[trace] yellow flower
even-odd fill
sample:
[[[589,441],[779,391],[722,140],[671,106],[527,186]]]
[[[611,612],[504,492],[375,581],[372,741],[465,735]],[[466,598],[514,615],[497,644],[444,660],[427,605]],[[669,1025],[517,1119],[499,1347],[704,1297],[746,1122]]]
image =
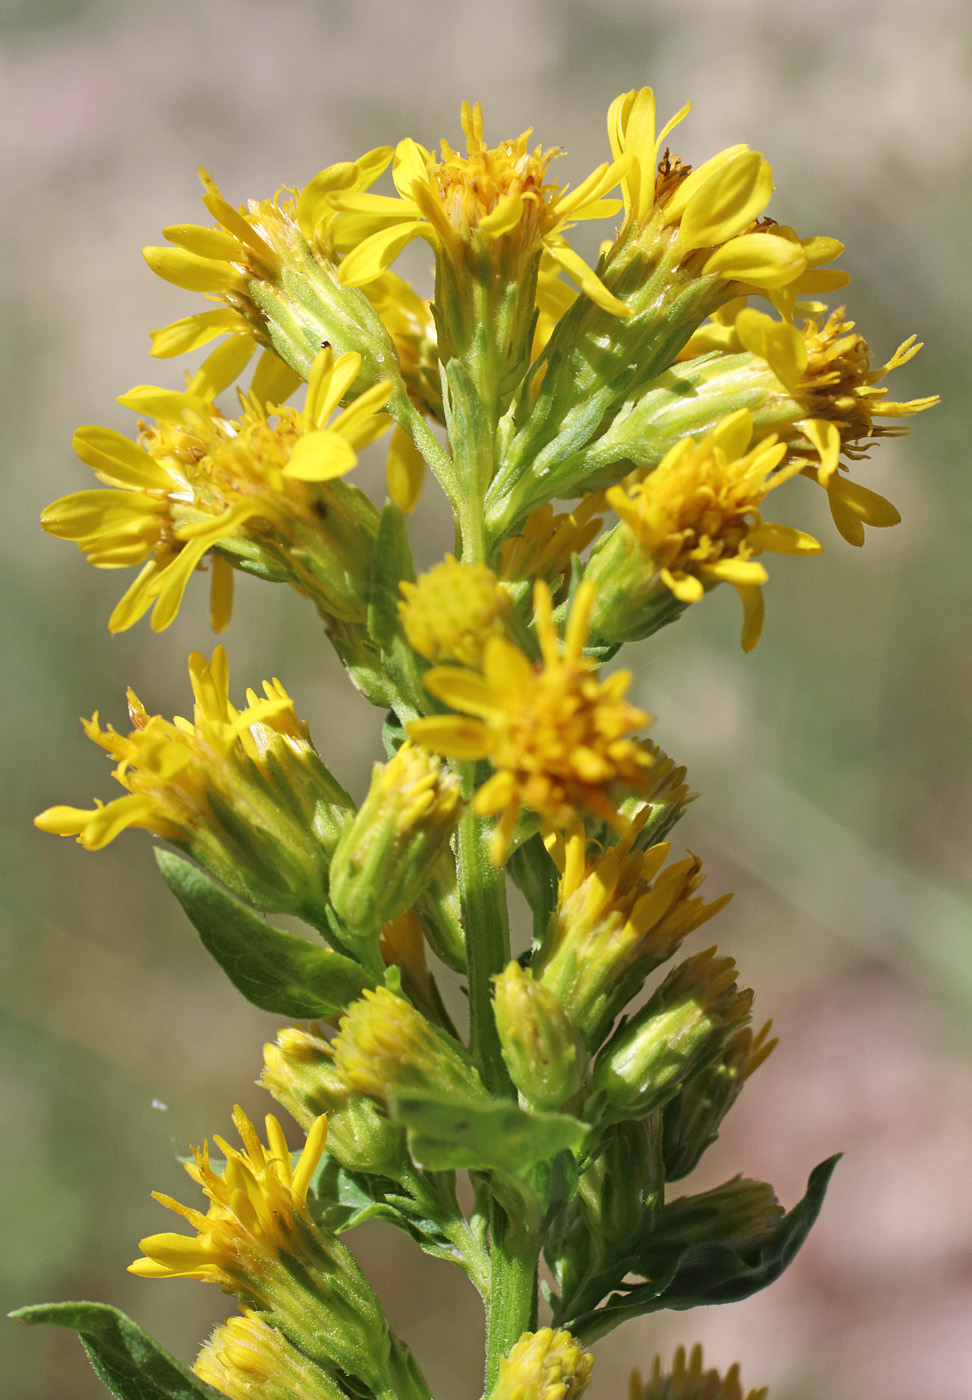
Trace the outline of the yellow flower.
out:
[[[189,668],[195,700],[194,720],[150,716],[132,691],[127,694],[133,729],[127,736],[99,726],[98,715],[83,723],[87,736],[108,752],[117,765],[113,774],[127,794],[90,810],[56,805],[37,816],[36,825],[50,834],[75,835],[86,850],[100,850],[128,827],[143,828],[184,849],[225,883],[264,908],[315,908],[325,900],[327,865],[351,809],[350,799],[329,774],[280,681],[264,682],[264,698],[248,690],[246,708],[238,711],[228,700],[228,668],[225,650],[218,646],[209,664],[198,652],[190,655]]]
[[[593,1362],[592,1354],[583,1352],[570,1333],[546,1327],[536,1332],[524,1333],[506,1358],[500,1358],[498,1378],[488,1400],[577,1400],[589,1384]]]
[[[762,155],[743,145],[728,147],[693,170],[667,151],[658,163],[665,138],[690,110],[688,103],[655,135],[655,95],[648,87],[623,93],[608,109],[608,132],[614,157],[628,156],[629,164],[621,182],[626,219],[618,238],[619,246],[642,236],[649,225],[661,232],[673,230],[673,255],[680,261],[691,260],[698,274],[769,292],[791,286],[804,276],[812,260],[829,261],[843,249],[835,239],[802,240],[758,221],[773,194],[772,170]]]
[[[255,201],[237,209],[228,203],[207,171],[200,167],[199,177],[204,189],[203,203],[216,222],[216,227],[187,224],[168,226],[162,233],[173,247],[147,247],[142,251],[147,263],[162,279],[187,290],[204,293],[222,305],[218,309],[192,315],[152,332],[153,356],[168,357],[191,351],[224,334],[232,335],[241,370],[258,344],[270,346],[261,306],[254,300],[252,283],[279,284],[283,267],[298,257],[303,243],[324,263],[337,261],[330,238],[334,215],[328,196],[338,189],[366,190],[382,172],[392,157],[391,148],[378,148],[353,163],[345,162],[321,171],[303,190],[281,190],[272,200]]]
[[[631,999],[651,971],[672,956],[686,936],[720,912],[732,898],[728,893],[705,905],[696,893],[704,878],[700,859],[692,854],[666,867],[671,843],[662,841],[643,851],[635,845],[652,812],[650,804],[627,823],[619,841],[590,860],[587,854],[587,836],[577,827],[564,839],[547,840],[561,874],[555,913],[531,967],[538,982],[555,993],[591,1047],[598,1044],[622,1005]]]
[[[684,1347],[677,1348],[671,1371],[664,1370],[661,1356],[656,1356],[651,1375],[646,1382],[636,1369],[631,1374],[629,1389],[629,1400],[743,1400],[738,1364],[734,1364],[723,1378],[714,1370],[703,1371],[703,1355],[701,1346],[695,1345],[688,1359]],[[746,1400],[766,1400],[767,1388],[747,1392]]]
[[[234,1122],[244,1145],[241,1152],[219,1137],[214,1140],[226,1159],[219,1170],[210,1163],[208,1144],[193,1150],[193,1161],[185,1166],[190,1177],[200,1185],[211,1203],[205,1215],[157,1192],[153,1194],[160,1203],[184,1217],[197,1232],[195,1237],[166,1232],[144,1238],[139,1246],[145,1256],[128,1267],[131,1273],[148,1278],[192,1278],[216,1282],[229,1292],[259,1306],[262,1300],[260,1285],[280,1253],[305,1254],[312,1229],[306,1205],[307,1191],[324,1150],[328,1130],[324,1115],[313,1123],[295,1169],[282,1129],[272,1114],[265,1119],[269,1147],[264,1147],[248,1117],[237,1107],[234,1112]]]
[[[479,815],[500,815],[491,848],[495,862],[503,860],[522,808],[536,812],[547,826],[564,827],[575,821],[579,810],[587,810],[613,823],[619,820],[610,790],[617,785],[637,788],[646,782],[651,759],[630,733],[650,721],[648,715],[625,700],[631,673],[618,671],[605,680],[599,679],[597,663],[584,656],[594,589],[582,583],[574,600],[563,648],[556,632],[549,588],[540,580],[535,587],[536,628],[543,661],[538,667],[517,647],[500,636],[487,639],[482,674],[457,667],[436,667],[426,675],[426,686],[436,698],[461,712],[461,716],[432,716],[411,722],[410,736],[445,755],[462,760],[489,759],[496,772],[475,795],[474,806]]]
[[[574,555],[581,554],[597,535],[603,522],[598,513],[605,508],[605,496],[600,492],[587,495],[570,512],[556,513],[552,504],[547,501],[530,512],[519,533],[505,539],[500,548],[499,573],[503,580],[517,585],[539,577],[555,589],[570,567]]]
[[[406,581],[400,585],[404,598],[399,607],[407,639],[416,652],[431,661],[454,660],[475,668],[480,664],[484,646],[490,636],[502,635],[511,607],[510,597],[487,564],[460,564],[451,553],[439,564],[419,576],[415,583]]]
[[[76,542],[95,566],[109,568],[144,566],[109,618],[110,631],[127,630],[152,606],[152,628],[162,631],[175,618],[190,577],[210,550],[220,546],[245,564],[248,551],[271,577],[288,578],[335,615],[363,613],[364,601],[341,575],[339,561],[327,576],[326,549],[315,570],[313,543],[333,529],[344,511],[353,555],[361,555],[361,528],[350,502],[337,500],[328,484],[355,467],[358,450],[384,432],[390,422],[381,412],[394,387],[388,382],[365,391],[329,424],[328,420],[357,377],[362,358],[352,352],[335,360],[327,348],[315,359],[303,410],[267,405],[251,394],[239,421],[228,420],[213,406],[211,384],[201,392],[195,380],[183,394],[141,385],[119,400],[124,406],[155,416],[155,426],[143,426],[140,445],[109,428],[81,427],[74,436],[74,449],[109,488],[78,492],[55,501],[40,517],[45,530]],[[226,625],[231,604],[231,578],[224,560],[214,567],[213,621],[218,630]]]
[[[570,194],[546,180],[547,166],[559,150],[528,149],[529,131],[490,150],[484,142],[481,107],[463,103],[461,117],[468,152],[463,156],[442,140],[440,159],[410,138],[398,143],[393,169],[397,198],[343,191],[332,196],[332,205],[346,215],[335,231],[338,246],[350,249],[339,270],[340,281],[349,286],[361,286],[382,274],[411,240],[421,236],[453,262],[462,262],[462,249],[476,233],[483,236],[494,257],[510,268],[510,280],[516,280],[516,267],[522,267],[543,250],[595,302],[616,314],[627,314],[627,308],[609,293],[592,270],[568,244],[562,233],[575,221],[608,216],[618,206],[602,198],[617,182],[623,166],[602,164]]]
[[[763,626],[762,585],[769,577],[756,556],[765,551],[803,556],[820,552],[820,543],[799,529],[762,521],[759,509],[767,493],[800,471],[799,463],[779,468],[788,448],[771,436],[746,451],[753,435],[752,416],[740,409],[697,443],[691,437],[680,440],[665,456],[659,466],[642,481],[608,489],[607,499],[634,537],[662,584],[682,603],[695,603],[714,585],[725,580],[735,585],[744,607],[742,643],[747,652],[756,644]]]
[[[890,371],[908,362],[922,347],[914,335],[902,343],[886,364],[872,370],[867,342],[855,331],[842,306],[825,319],[808,319],[799,330],[748,307],[738,312],[733,322],[739,346],[765,360],[799,410],[800,417],[778,429],[791,442],[791,452],[804,460],[810,454],[815,464],[806,471],[826,489],[837,529],[851,544],[862,545],[865,525],[890,526],[901,520],[897,510],[885,498],[840,474],[848,470],[840,455],[856,460],[866,457],[871,443],[879,437],[905,435],[909,430],[905,424],[882,425],[875,422],[875,417],[904,418],[938,404],[938,395],[900,402],[887,399],[887,389],[879,384]]]

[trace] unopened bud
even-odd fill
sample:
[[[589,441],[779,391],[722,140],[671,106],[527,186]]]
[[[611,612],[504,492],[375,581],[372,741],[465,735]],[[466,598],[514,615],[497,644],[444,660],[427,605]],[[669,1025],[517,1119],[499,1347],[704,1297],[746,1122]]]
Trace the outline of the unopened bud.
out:
[[[332,1043],[335,1067],[345,1084],[386,1106],[398,1095],[413,1091],[464,1101],[484,1101],[488,1097],[481,1080],[457,1041],[433,1027],[411,1004],[381,986],[355,1002],[340,1023],[340,1035]]]
[[[376,934],[381,926],[405,913],[415,903],[456,827],[460,813],[460,789],[458,780],[438,758],[407,740],[389,762],[375,766],[371,786],[356,816],[343,833],[332,862],[330,892],[336,912],[349,928],[363,935]]]
[[[593,1360],[592,1354],[583,1352],[570,1333],[563,1331],[555,1332],[549,1327],[533,1333],[524,1333],[506,1358],[500,1359],[498,1378],[488,1400],[577,1400],[589,1383]]]
[[[541,1109],[557,1109],[580,1088],[587,1066],[587,1055],[581,1039],[556,995],[533,980],[533,975],[514,960],[494,980],[494,1013],[503,1056],[513,1082],[529,1103]]]
[[[347,1085],[335,1068],[331,1048],[326,1040],[296,1026],[280,1030],[276,1044],[264,1045],[265,1066],[260,1082],[305,1130],[322,1113],[327,1115],[328,1127],[327,1152],[348,1171],[363,1171],[396,1179],[408,1162],[403,1133],[381,1114],[372,1101]]]
[[[748,1022],[753,992],[739,990],[735,981],[735,966],[731,958],[716,958],[714,947],[678,965],[637,1015],[629,1022],[622,1024],[600,1052],[594,1067],[594,1091],[589,1108],[599,1112],[605,1121],[643,1117],[664,1105],[698,1069],[715,1059],[729,1036]]]

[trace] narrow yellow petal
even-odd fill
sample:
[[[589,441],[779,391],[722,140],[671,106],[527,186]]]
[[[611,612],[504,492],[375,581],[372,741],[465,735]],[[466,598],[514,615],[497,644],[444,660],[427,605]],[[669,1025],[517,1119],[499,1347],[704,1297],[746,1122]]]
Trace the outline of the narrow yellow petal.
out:
[[[152,343],[152,356],[160,358],[168,358],[187,353],[201,346],[219,335],[232,332],[251,334],[248,324],[239,313],[229,308],[219,308],[180,319],[164,327],[150,332]]]
[[[689,200],[682,216],[678,238],[679,246],[688,250],[720,245],[739,234],[759,216],[769,201],[773,186],[771,167],[757,151],[743,151],[717,168],[698,188]],[[688,184],[700,170],[689,177]]]
[[[144,489],[167,489],[172,483],[167,471],[139,446],[117,431],[95,425],[78,427],[72,438],[72,445],[79,458],[96,472],[123,485]]]
[[[201,292],[212,292],[223,291],[240,284],[240,273],[228,263],[200,256],[182,249],[150,246],[142,249],[143,256],[151,269],[164,280],[190,291]]]
[[[273,351],[265,348],[261,354],[251,380],[249,391],[262,406],[279,406],[285,403],[303,382],[301,376]]]
[[[222,229],[189,224],[164,227],[162,233],[166,239],[177,247],[206,259],[231,262],[240,260],[243,251],[237,239],[231,234]]]
[[[453,708],[474,716],[487,717],[495,713],[497,706],[495,689],[488,681],[475,672],[463,667],[439,666],[431,669],[424,678],[426,689],[439,700]]]
[[[407,433],[400,427],[396,425],[390,441],[386,468],[387,494],[406,515],[412,513],[417,505],[426,473],[426,461]]]
[[[703,275],[716,275],[725,280],[738,281],[750,286],[772,288],[785,286],[799,277],[806,267],[806,256],[801,247],[770,233],[750,233],[741,235],[716,249],[703,266]]]
[[[234,570],[227,560],[218,555],[214,555],[211,564],[210,607],[210,624],[213,631],[218,634],[223,632],[231,620],[234,590]]]
[[[790,323],[775,320],[768,315],[751,308],[744,308],[736,317],[735,330],[744,348],[767,361],[777,378],[790,393],[795,393],[807,365],[807,352],[805,339]]]
[[[283,469],[283,475],[289,478],[312,482],[324,482],[342,476],[357,464],[357,456],[350,444],[339,434],[329,429],[320,429],[303,434],[296,442],[288,463]]]
[[[211,401],[237,380],[247,366],[256,348],[256,341],[252,337],[232,336],[209,354],[189,381],[187,387],[188,393]]]
[[[305,409],[305,420],[311,427],[318,428],[322,427],[349,390],[360,372],[362,361],[361,355],[356,352],[348,352],[334,361],[329,347],[324,347],[315,358],[308,381],[308,394]]]
[[[820,553],[822,549],[821,543],[809,534],[793,527],[770,522],[762,522],[749,533],[748,542],[751,548],[757,552],[763,551],[794,556],[808,556]]]
[[[702,571],[708,576],[718,580],[744,586],[758,586],[768,581],[768,575],[764,566],[755,560],[746,560],[735,558],[731,558],[700,566]]]
[[[344,286],[355,287],[364,285],[374,280],[390,267],[404,247],[418,236],[428,236],[429,226],[423,221],[410,220],[379,231],[363,241],[344,258],[338,269],[338,279]]]
[[[455,716],[432,716],[411,721],[406,726],[410,737],[416,742],[445,756],[465,760],[479,760],[487,757],[493,748],[492,738],[486,726],[474,719],[466,719]]]
[[[743,584],[736,587],[743,605],[744,618],[741,634],[741,642],[744,652],[749,652],[754,648],[762,633],[765,611],[765,605],[762,590],[758,585]]]
[[[610,313],[620,316],[627,316],[631,314],[631,308],[610,293],[593,270],[564,240],[550,238],[545,241],[546,250],[567,275],[591,301]]]

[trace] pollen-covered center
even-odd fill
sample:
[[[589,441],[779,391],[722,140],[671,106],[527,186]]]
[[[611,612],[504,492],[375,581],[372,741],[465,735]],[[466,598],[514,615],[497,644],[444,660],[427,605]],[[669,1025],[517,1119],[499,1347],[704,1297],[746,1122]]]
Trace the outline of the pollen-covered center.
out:
[[[441,144],[442,160],[430,164],[428,174],[430,185],[455,230],[461,234],[477,228],[511,196],[518,196],[521,203],[517,224],[530,224],[532,237],[541,237],[556,220],[550,211],[561,193],[556,183],[545,183],[546,170],[551,160],[561,154],[559,147],[544,152],[540,146],[531,151],[527,148],[530,128],[514,140],[505,141],[495,148],[487,148],[483,139],[482,115],[478,104],[472,109],[463,104],[462,121],[468,152],[464,157],[443,140]]]

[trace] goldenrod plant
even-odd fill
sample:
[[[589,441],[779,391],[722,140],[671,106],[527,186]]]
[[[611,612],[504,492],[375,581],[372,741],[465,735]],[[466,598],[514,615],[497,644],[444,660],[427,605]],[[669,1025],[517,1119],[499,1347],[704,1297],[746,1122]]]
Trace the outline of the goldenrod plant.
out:
[[[485,1396],[492,1400],[575,1400],[589,1383],[592,1344],[631,1317],[743,1299],[772,1282],[793,1258],[819,1211],[835,1158],[813,1169],[804,1198],[785,1211],[769,1185],[738,1176],[709,1191],[679,1194],[745,1083],[775,1045],[730,957],[693,935],[722,916],[729,894],[702,897],[703,861],[679,845],[675,827],[693,797],[684,769],[645,736],[651,720],[612,661],[729,583],[741,597],[743,649],[759,641],[770,555],[813,556],[822,546],[809,532],[763,518],[764,501],[823,487],[839,533],[853,545],[899,519],[894,506],[859,479],[870,447],[937,399],[890,400],[882,380],[920,347],[910,338],[878,369],[845,308],[827,304],[849,279],[832,266],[842,244],[774,222],[770,163],[740,144],[691,169],[669,147],[688,106],[657,130],[653,92],[644,87],[610,105],[605,160],[573,191],[552,179],[555,156],[523,136],[488,147],[480,107],[462,107],[465,152],[404,141],[325,168],[305,186],[235,207],[201,171],[208,223],[173,225],[144,257],[157,275],[210,302],[153,334],[153,355],[163,360],[218,342],[181,389],[138,385],[119,400],[139,417],[136,434],[82,426],[73,446],[100,483],[53,502],[41,522],[103,569],[139,571],[110,611],[109,628],[168,627],[197,578],[209,573],[211,628],[228,624],[235,571],[290,585],[308,599],[352,682],[376,707],[384,753],[356,807],[276,678],[234,704],[225,650],[189,657],[193,717],[163,719],[129,692],[130,733],[85,720],[86,734],[111,755],[122,794],[92,807],[51,806],[36,823],[96,851],[135,826],[157,837],[160,873],[236,989],[285,1023],[264,1051],[263,1084],[294,1122],[257,1127],[237,1108],[235,1140],[192,1149],[193,1204],[158,1197],[182,1227],[143,1239],[132,1272],[146,1279],[208,1279],[239,1305],[188,1370],[111,1306],[65,1302],[21,1309],[19,1320],[75,1327],[100,1375],[119,1400],[430,1400],[427,1382],[351,1252],[359,1223],[379,1219],[472,1280],[486,1308]],[[699,1350],[632,1378],[631,1400],[743,1400],[738,1373],[706,1371]],[[408,527],[430,473],[451,504],[456,528],[441,562],[416,578]],[[359,451],[387,435],[387,500],[376,503],[353,482]],[[431,247],[436,278],[428,300],[392,269],[412,239]],[[577,221],[603,221],[600,257],[585,262],[567,236]],[[523,892],[531,927],[510,936],[509,882]],[[305,922],[305,936],[267,920],[280,913]]]

